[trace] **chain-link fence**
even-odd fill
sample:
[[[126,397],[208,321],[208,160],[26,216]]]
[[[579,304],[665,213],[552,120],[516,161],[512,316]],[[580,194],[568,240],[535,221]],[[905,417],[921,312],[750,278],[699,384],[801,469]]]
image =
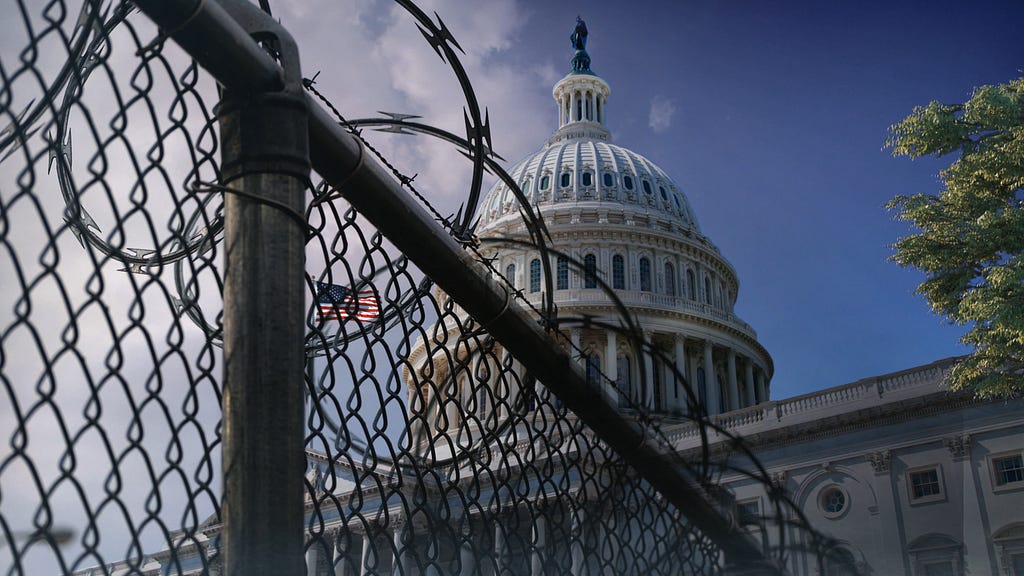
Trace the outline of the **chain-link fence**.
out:
[[[732,568],[776,573],[791,545],[785,537],[801,518],[737,440],[725,457],[698,448],[683,458],[660,433],[658,422],[614,388],[617,378],[588,363],[571,332],[611,331],[680,382],[683,376],[645,337],[624,305],[610,318],[560,316],[550,300],[532,306],[492,262],[500,250],[533,250],[547,263],[560,252],[550,246],[543,222],[490,153],[490,136],[447,29],[407,2],[401,2],[458,77],[467,95],[467,137],[420,126],[461,148],[475,167],[463,211],[442,218],[410,179],[373,148],[310,79],[301,79],[292,39],[260,9],[241,0],[114,3],[16,2],[0,45],[0,279],[0,412],[0,562],[12,574],[77,573],[92,574],[295,573],[322,574],[709,574]],[[528,235],[508,238],[475,238],[472,224],[485,170],[493,172],[519,194]],[[745,527],[718,481],[726,472],[764,483],[772,505]],[[721,433],[691,395],[685,414],[703,434]],[[594,274],[582,263],[570,262],[576,275]],[[772,530],[779,536],[758,541],[752,535]],[[805,530],[813,546],[826,544]]]

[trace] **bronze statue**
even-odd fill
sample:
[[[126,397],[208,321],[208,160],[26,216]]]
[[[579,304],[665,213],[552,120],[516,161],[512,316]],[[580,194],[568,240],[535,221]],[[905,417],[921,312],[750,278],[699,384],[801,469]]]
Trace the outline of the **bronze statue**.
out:
[[[575,29],[574,30],[570,37],[571,43],[576,50],[585,50],[586,46],[588,32],[584,21],[578,16],[577,16]]]

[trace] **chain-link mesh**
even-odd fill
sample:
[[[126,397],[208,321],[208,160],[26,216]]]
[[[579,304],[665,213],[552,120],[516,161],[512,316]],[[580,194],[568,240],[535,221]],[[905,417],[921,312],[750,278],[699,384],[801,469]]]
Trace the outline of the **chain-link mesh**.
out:
[[[214,82],[129,4],[17,2],[18,21],[0,42],[0,247],[0,380],[5,398],[0,404],[0,564],[13,574],[65,573],[204,574],[222,571],[220,510],[222,203],[217,126],[211,109],[219,96]],[[714,542],[566,407],[488,332],[488,320],[469,316],[327,184],[308,189],[306,436],[306,558],[308,574],[713,574],[723,570],[723,541]],[[620,315],[605,319],[558,315],[550,301],[526,301],[511,280],[492,268],[491,273],[548,331],[553,345],[580,362],[597,394],[609,394],[661,449],[665,464],[686,469],[694,484],[727,518],[734,510],[718,480],[728,472],[763,484],[771,502],[754,524],[780,532],[767,556],[780,558],[788,547],[784,525],[801,519],[737,440],[725,456],[700,449],[678,454],[640,402],[592,363],[582,342],[610,330],[688,390],[681,376],[620,305]],[[523,201],[528,236],[479,240],[464,224],[473,220],[472,204],[456,219],[436,218],[484,268],[503,250],[531,250],[547,261],[560,252],[548,247],[543,223]],[[462,145],[481,173],[484,163],[519,191],[485,152],[481,130],[472,131]],[[696,436],[721,433],[691,395],[686,412]],[[425,203],[425,196],[396,168],[396,178]],[[377,150],[366,142],[367,163]],[[576,276],[587,268],[571,260]],[[468,199],[480,191],[475,178]]]
[[[177,47],[155,41],[156,28],[127,5],[54,1],[7,3],[0,43],[0,273],[0,438],[0,565],[7,574],[63,574],[118,562],[138,572],[151,562],[149,554],[164,549],[164,564],[174,566],[181,548],[206,544],[203,523],[217,516],[220,497],[220,353],[218,347],[220,197],[193,186],[194,182],[217,181],[217,141],[210,105],[216,86]]]

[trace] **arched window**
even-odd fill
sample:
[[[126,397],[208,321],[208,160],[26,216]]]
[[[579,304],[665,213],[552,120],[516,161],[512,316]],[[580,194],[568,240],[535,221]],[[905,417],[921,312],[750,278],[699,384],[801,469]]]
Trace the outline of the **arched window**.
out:
[[[527,179],[523,184],[521,188],[524,195],[528,194],[530,190],[531,180]]]
[[[530,263],[530,280],[529,288],[531,293],[535,293],[540,291],[541,279],[541,263],[539,259],[535,258]]]
[[[651,186],[649,182],[647,180],[643,180],[642,183],[643,191],[647,194],[651,194],[652,192]]]
[[[616,289],[625,289],[624,258],[620,255],[614,255],[612,261],[612,266],[613,288]]]
[[[549,188],[550,184],[550,177],[549,175],[545,175],[541,178],[540,189],[542,190],[546,190]]]
[[[592,386],[596,386],[600,385],[602,377],[601,370],[601,357],[596,353],[591,352],[586,357],[586,379],[588,384]]]
[[[597,288],[597,275],[596,256],[593,254],[587,254],[584,258],[584,288]]]
[[[825,576],[857,576],[859,572],[856,562],[853,555],[849,550],[836,547],[826,553],[826,565]],[[926,567],[925,574],[954,574],[953,570],[945,571],[938,571],[934,572]],[[952,567],[952,563],[946,566]]]
[[[556,266],[556,289],[561,290],[568,289],[569,285],[568,278],[568,259],[564,256],[558,256]]]
[[[560,186],[564,187],[568,187],[571,182],[571,178],[570,173],[564,172],[561,176]]]
[[[663,201],[667,202],[668,200],[667,194],[665,189],[663,186],[659,186],[659,190],[661,198]]]
[[[633,189],[633,180],[631,176],[629,175],[624,175],[623,178],[623,182],[626,189],[631,190]]]
[[[583,172],[582,177],[582,186],[591,186],[593,183],[593,176],[591,172]]]
[[[613,186],[614,180],[614,179],[611,173],[606,172],[603,176],[604,186],[609,187]]]
[[[651,283],[651,269],[650,260],[644,256],[639,262],[640,290],[648,292],[652,290]]]
[[[710,304],[712,303],[712,299],[711,282],[709,277],[705,276],[704,281],[705,303]]]
[[[665,284],[665,292],[670,296],[676,296],[676,283],[674,270],[674,266],[667,261],[664,266]]]
[[[515,277],[516,267],[514,263],[508,265],[506,269],[505,276],[509,283],[511,283],[512,287],[515,287],[516,281]]]
[[[688,296],[690,300],[696,300],[696,291],[695,276],[693,271],[688,269],[686,273],[687,280],[687,284]]]

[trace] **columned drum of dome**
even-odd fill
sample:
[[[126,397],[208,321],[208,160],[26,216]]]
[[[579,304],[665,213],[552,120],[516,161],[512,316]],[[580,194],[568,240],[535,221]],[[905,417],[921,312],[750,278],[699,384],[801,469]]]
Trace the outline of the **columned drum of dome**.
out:
[[[709,413],[736,410],[767,401],[773,366],[771,357],[758,342],[755,331],[733,313],[740,284],[735,270],[702,231],[686,196],[669,174],[640,154],[614,143],[606,124],[611,88],[588,65],[582,70],[578,63],[581,46],[573,35],[576,51],[571,72],[555,84],[552,91],[558,127],[542,148],[527,156],[507,171],[551,232],[549,263],[543,267],[541,252],[519,243],[483,243],[493,250],[497,270],[526,270],[520,278],[509,278],[528,300],[539,307],[544,298],[552,297],[560,317],[590,317],[616,326],[619,322],[614,300],[601,285],[607,286],[623,302],[658,352],[659,361],[651,362],[648,352],[632,349],[629,339],[604,329],[574,328],[566,331],[591,372],[600,367],[605,377],[605,391],[625,409],[644,409],[667,418],[686,414],[688,393],[702,400]],[[501,181],[491,188],[479,208],[478,237],[492,240],[529,238],[515,193]],[[689,392],[673,376],[673,369],[684,375]],[[560,253],[581,264],[569,269]],[[547,270],[554,276],[548,284],[541,276]],[[584,270],[593,270],[600,282],[588,277]],[[550,285],[554,294],[543,293]]]

